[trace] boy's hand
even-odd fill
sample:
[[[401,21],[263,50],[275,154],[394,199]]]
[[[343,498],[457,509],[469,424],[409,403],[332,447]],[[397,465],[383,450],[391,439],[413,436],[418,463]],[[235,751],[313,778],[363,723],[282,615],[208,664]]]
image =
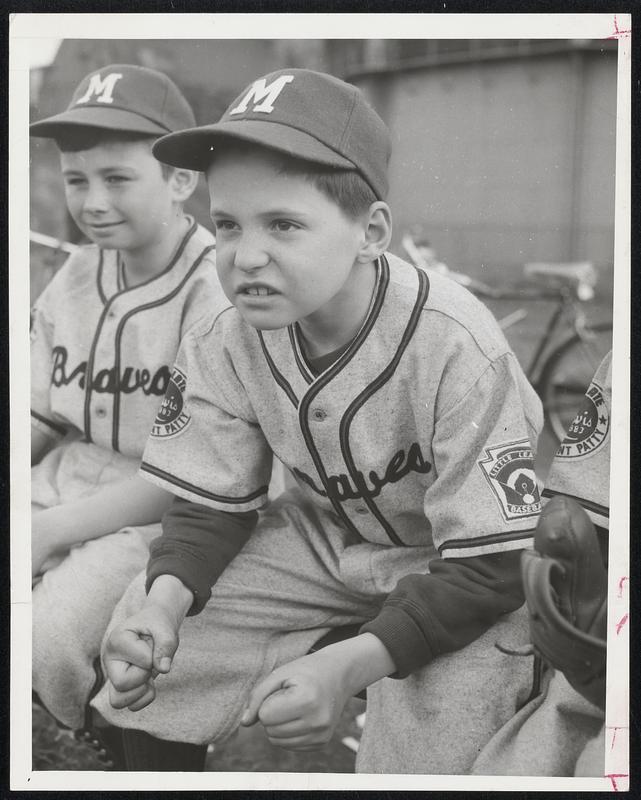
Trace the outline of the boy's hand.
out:
[[[154,678],[159,674],[168,673],[179,642],[175,616],[161,605],[148,605],[112,631],[106,643],[104,657],[107,674],[110,681],[109,694],[111,706],[118,709],[127,707],[132,711],[138,711],[151,703],[156,696]]]
[[[271,743],[287,749],[298,750],[311,750],[320,748],[330,741],[345,705],[350,696],[341,664],[327,658],[325,652],[321,651],[296,660],[277,669],[253,689],[241,723],[247,727],[260,720]]]
[[[109,701],[114,708],[127,708],[131,711],[138,711],[151,703],[157,694],[154,680],[158,674],[170,672],[172,659],[178,648],[178,631],[194,599],[193,593],[174,575],[160,575],[151,585],[145,606],[123,623],[112,630],[105,646],[105,665],[110,682],[109,691]]]
[[[107,640],[104,657],[108,677],[110,681],[109,692],[111,705],[115,708],[128,708],[132,711],[138,711],[150,704],[155,698],[155,676],[169,672],[172,660],[179,644],[178,631],[193,601],[193,593],[175,576],[168,574],[157,577],[149,590],[146,604],[141,610],[113,629]]]

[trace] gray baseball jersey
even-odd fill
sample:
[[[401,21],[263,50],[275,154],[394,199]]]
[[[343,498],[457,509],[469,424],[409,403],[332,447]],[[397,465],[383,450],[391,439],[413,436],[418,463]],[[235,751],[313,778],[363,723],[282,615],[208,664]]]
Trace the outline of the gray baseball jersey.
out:
[[[600,364],[585,395],[583,402],[556,453],[543,494],[547,498],[562,494],[571,496],[581,504],[595,524],[604,528],[609,528],[610,429],[612,352],[610,352]]]
[[[143,456],[142,474],[177,495],[221,510],[242,511],[260,508],[266,501],[273,453],[291,470],[303,492],[317,505],[337,515],[359,540],[398,545],[433,545],[442,556],[470,556],[528,546],[541,504],[532,462],[532,446],[542,425],[541,405],[492,315],[474,296],[445,277],[428,276],[390,254],[377,260],[377,281],[369,312],[352,344],[331,367],[315,377],[307,364],[296,327],[259,332],[245,323],[233,307],[198,323],[184,339],[167,393]]]
[[[37,300],[33,309],[31,339],[31,403],[32,423],[53,438],[61,438],[71,430],[80,431],[85,440],[127,456],[140,457],[152,423],[168,386],[173,363],[183,334],[203,313],[228,305],[216,276],[213,235],[192,221],[172,261],[160,275],[128,290],[117,251],[100,249],[94,245],[82,247],[70,257]]]

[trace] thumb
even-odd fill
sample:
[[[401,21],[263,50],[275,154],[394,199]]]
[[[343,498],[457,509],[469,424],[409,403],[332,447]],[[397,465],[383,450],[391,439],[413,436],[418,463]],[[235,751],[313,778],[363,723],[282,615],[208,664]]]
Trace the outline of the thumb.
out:
[[[170,670],[172,661],[179,644],[177,631],[170,625],[162,625],[152,632],[153,644],[152,662],[154,669],[160,673],[167,674]]]
[[[242,726],[250,726],[255,724],[259,719],[258,714],[263,703],[269,696],[285,687],[286,679],[275,672],[262,681],[254,688],[250,694],[248,702],[241,719]]]

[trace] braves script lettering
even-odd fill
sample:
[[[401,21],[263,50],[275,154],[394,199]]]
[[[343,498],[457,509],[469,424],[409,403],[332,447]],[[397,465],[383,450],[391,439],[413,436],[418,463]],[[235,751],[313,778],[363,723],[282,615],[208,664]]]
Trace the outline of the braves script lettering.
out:
[[[117,391],[126,394],[130,394],[140,390],[146,395],[164,396],[168,386],[170,377],[170,371],[168,366],[164,365],[153,374],[146,368],[125,367],[121,375],[120,382],[116,379],[115,367],[98,371],[94,376],[92,383],[92,389],[99,393],[109,393],[113,394]],[[68,354],[66,347],[56,345],[53,349],[53,365],[51,377],[51,384],[56,387],[66,386],[77,380],[79,389],[85,388],[87,362],[83,361],[73,368],[67,368]]]
[[[391,458],[381,478],[375,470],[370,470],[367,479],[361,471],[356,471],[351,477],[344,473],[328,476],[327,485],[327,492],[317,486],[312,478],[300,469],[294,467],[293,472],[319,495],[341,502],[346,500],[377,497],[385,485],[398,482],[411,472],[426,474],[431,470],[432,465],[424,459],[418,443],[413,443],[407,451],[399,450]]]

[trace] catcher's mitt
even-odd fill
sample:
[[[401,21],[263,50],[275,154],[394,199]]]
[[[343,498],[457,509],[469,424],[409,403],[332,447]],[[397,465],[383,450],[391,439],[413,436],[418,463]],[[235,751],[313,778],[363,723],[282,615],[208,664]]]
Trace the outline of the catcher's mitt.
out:
[[[546,505],[541,514],[535,535],[535,551],[524,551],[522,559],[522,575],[530,618],[531,639],[535,648],[553,667],[562,671],[571,685],[592,703],[605,708],[606,633],[607,615],[607,574],[602,559],[594,526],[584,510],[576,501],[564,496],[557,496]]]

